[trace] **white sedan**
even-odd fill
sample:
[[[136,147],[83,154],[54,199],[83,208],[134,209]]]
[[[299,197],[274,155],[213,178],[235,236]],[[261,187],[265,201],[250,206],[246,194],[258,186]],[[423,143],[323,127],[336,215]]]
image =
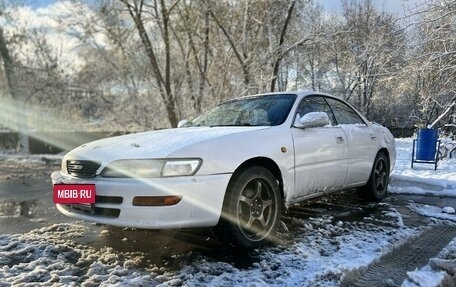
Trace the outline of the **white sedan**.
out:
[[[212,227],[227,240],[245,247],[254,247],[272,239],[279,221],[281,212],[294,203],[332,192],[355,187],[372,200],[381,200],[386,196],[389,176],[395,162],[395,141],[388,129],[369,121],[347,103],[333,96],[314,92],[285,92],[250,96],[235,99],[222,103],[191,121],[180,123],[180,128],[139,133],[103,139],[82,145],[69,152],[63,159],[61,169],[51,175],[55,193],[55,186],[91,186],[96,194],[94,201],[87,203],[56,203],[59,212],[71,217],[116,226],[155,229],[201,227]]]

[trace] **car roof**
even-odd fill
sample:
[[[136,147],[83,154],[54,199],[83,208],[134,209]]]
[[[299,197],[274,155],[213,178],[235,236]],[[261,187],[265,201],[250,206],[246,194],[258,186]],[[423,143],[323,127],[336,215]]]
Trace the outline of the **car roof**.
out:
[[[297,91],[291,91],[273,92],[269,92],[257,94],[243,96],[241,97],[237,97],[230,100],[244,99],[253,97],[257,97],[275,95],[297,95],[299,99],[307,96],[314,95],[326,96],[337,99],[341,99],[340,98],[329,94],[310,90],[299,90]]]

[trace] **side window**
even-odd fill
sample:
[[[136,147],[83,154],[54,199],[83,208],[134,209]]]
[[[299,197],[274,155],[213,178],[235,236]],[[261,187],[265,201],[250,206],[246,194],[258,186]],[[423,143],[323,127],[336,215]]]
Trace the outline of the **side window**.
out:
[[[337,124],[360,124],[365,125],[365,123],[362,119],[351,107],[344,103],[340,101],[330,98],[326,98],[326,100],[331,108],[336,120]]]
[[[305,97],[301,102],[297,110],[297,112],[301,117],[308,113],[313,112],[324,112],[328,115],[331,125],[335,125],[336,124],[332,113],[330,108],[327,103],[322,97],[318,96],[308,96],[310,97]]]

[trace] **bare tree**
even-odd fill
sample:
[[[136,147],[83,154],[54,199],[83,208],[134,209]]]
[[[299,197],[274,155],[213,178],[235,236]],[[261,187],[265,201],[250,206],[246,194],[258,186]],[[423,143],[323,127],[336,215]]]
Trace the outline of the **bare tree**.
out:
[[[319,91],[332,91],[332,81],[328,80],[333,69],[332,60],[334,53],[328,46],[334,42],[333,38],[341,29],[339,25],[333,25],[330,21],[330,19],[326,19],[321,6],[312,3],[305,6],[302,10],[299,16],[299,21],[293,29],[290,34],[295,34],[300,35],[295,40],[299,44],[288,58],[296,64],[292,71],[296,71],[295,82],[295,89],[301,88]]]
[[[180,6],[178,5],[179,18],[181,27],[187,37],[187,50],[185,44],[180,41],[180,37],[177,35],[178,31],[175,31],[175,38],[178,43],[184,59],[187,81],[194,107],[196,113],[201,113],[203,98],[205,94],[206,86],[211,87],[211,83],[208,78],[209,61],[210,51],[210,12],[207,6],[199,2],[190,2],[182,1]],[[196,67],[198,76],[197,93],[194,89],[192,70],[189,55],[193,58],[193,62]],[[200,11],[200,13],[195,13],[195,11]],[[197,6],[192,6],[194,4]]]
[[[284,21],[282,27],[280,34],[277,48],[275,48],[274,59],[272,66],[272,71],[270,87],[270,91],[273,92],[275,91],[278,74],[280,65],[284,56],[292,50],[290,48],[284,49],[285,42],[285,38],[289,24],[290,24],[291,18],[296,2],[296,0],[292,0],[287,10],[287,13]]]
[[[250,36],[248,32],[249,26],[251,20],[249,16],[251,5],[251,0],[243,1],[244,9],[242,22],[241,35],[240,40],[236,41],[235,37],[236,35],[230,32],[228,27],[231,23],[229,21],[225,21],[214,11],[214,7],[217,7],[214,2],[206,2],[207,9],[217,25],[223,33],[241,68],[243,77],[243,83],[247,94],[249,93],[258,91],[258,89],[254,83],[254,80],[251,71],[252,56],[250,52]]]
[[[454,23],[456,19],[456,3],[453,1],[430,1],[419,7],[419,11],[414,11],[414,20],[418,16],[418,20],[410,33],[414,35],[415,41],[413,41],[412,52],[409,62],[409,69],[414,71],[411,85],[420,100],[421,114],[417,116],[422,120],[421,124],[434,126],[447,115],[451,114],[451,108],[454,104],[454,96],[456,93],[456,84],[454,80],[456,73],[456,44]]]
[[[371,107],[374,99],[381,96],[381,91],[389,80],[391,80],[400,68],[401,63],[401,59],[404,49],[405,38],[401,28],[397,26],[394,18],[390,15],[384,12],[378,12],[373,5],[371,1],[364,1],[361,3],[354,1],[350,2],[344,2],[344,20],[340,29],[347,32],[338,35],[335,37],[341,37],[337,42],[340,46],[334,48],[344,51],[335,53],[336,70],[340,81],[341,81],[345,99],[349,100],[363,112],[368,116],[371,111]]]
[[[134,0],[130,1],[126,0],[120,0],[127,8],[136,28],[144,49],[148,58],[151,69],[161,96],[166,108],[168,119],[172,127],[177,127],[178,118],[177,101],[172,89],[171,68],[170,24],[170,15],[180,0],[175,1],[168,8],[164,0],[159,1],[155,0],[150,7],[160,29],[164,46],[164,68],[160,66],[156,50],[153,46],[148,33],[145,27],[145,17],[143,17],[145,13],[145,4],[143,0]]]

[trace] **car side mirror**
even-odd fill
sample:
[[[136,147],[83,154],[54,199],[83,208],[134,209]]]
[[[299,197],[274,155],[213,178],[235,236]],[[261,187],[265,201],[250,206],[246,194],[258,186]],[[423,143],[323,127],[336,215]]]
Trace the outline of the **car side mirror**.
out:
[[[188,123],[188,120],[186,119],[182,119],[184,120],[179,121],[177,125],[177,128],[179,128],[183,126],[187,123]]]
[[[328,115],[326,113],[322,112],[311,112],[306,114],[297,121],[300,124],[296,125],[295,123],[295,127],[302,128],[322,127],[330,124]]]

